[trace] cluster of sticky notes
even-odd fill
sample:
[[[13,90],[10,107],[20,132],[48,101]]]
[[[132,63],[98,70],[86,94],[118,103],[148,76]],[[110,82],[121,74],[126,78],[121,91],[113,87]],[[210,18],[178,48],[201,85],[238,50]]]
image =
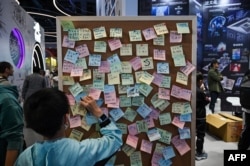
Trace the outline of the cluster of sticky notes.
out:
[[[80,127],[88,132],[94,124],[96,131],[100,130],[97,118],[95,117],[79,104],[81,98],[88,95],[95,99],[105,114],[111,118],[126,137],[122,150],[130,159],[131,165],[142,165],[141,152],[152,155],[151,165],[172,165],[171,159],[175,157],[175,148],[182,156],[191,149],[185,140],[191,138],[190,129],[184,125],[191,122],[192,109],[190,105],[192,94],[190,88],[182,88],[189,85],[191,73],[195,70],[195,66],[186,59],[185,51],[181,44],[183,35],[190,33],[189,26],[186,22],[176,23],[176,30],[168,30],[166,23],[160,23],[153,26],[140,29],[129,30],[125,32],[123,28],[112,27],[108,29],[104,26],[98,26],[92,29],[87,27],[81,28],[75,28],[73,22],[62,22],[63,30],[69,32],[63,36],[62,43],[62,47],[67,48],[66,52],[63,56],[62,81],[63,85],[67,85],[70,94],[67,94],[70,105],[72,115],[69,119],[71,132],[69,137],[80,141],[85,134],[75,128]],[[178,130],[178,135],[174,135],[163,127],[170,124]],[[170,43],[176,44],[169,47],[170,53],[167,52],[165,40],[168,35]],[[174,78],[170,70],[175,67],[179,68]],[[123,39],[126,34],[130,41],[123,44]],[[182,100],[179,102],[170,102],[173,97]],[[116,158],[114,155],[109,162],[110,164],[115,163]],[[139,133],[143,133],[148,137],[142,139]],[[171,113],[165,110],[172,105]],[[150,49],[151,42],[156,48]],[[173,66],[170,66],[171,56]],[[157,126],[154,121],[159,121]],[[91,41],[91,47],[87,44]],[[107,55],[108,51],[113,53]],[[155,149],[153,149],[155,142],[156,144]],[[88,80],[88,84],[84,83]]]

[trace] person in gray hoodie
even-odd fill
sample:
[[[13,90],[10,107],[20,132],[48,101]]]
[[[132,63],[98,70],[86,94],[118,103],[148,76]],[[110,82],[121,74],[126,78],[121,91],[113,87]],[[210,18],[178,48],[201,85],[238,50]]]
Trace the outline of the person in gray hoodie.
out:
[[[34,66],[33,69],[33,73],[27,76],[24,81],[22,89],[22,98],[25,100],[32,94],[37,91],[46,87],[46,83],[44,78],[40,73],[40,68],[36,66]]]

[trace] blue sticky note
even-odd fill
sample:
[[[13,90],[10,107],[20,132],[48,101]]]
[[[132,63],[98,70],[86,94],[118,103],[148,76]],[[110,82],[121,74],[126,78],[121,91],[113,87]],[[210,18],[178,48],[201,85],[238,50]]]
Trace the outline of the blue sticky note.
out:
[[[170,160],[166,160],[163,158],[161,158],[161,160],[160,158],[158,162],[159,166],[171,166],[172,165],[172,161]]]
[[[186,127],[185,127],[182,129],[178,128],[179,133],[180,137],[180,139],[190,139],[191,137],[190,132],[190,128]]]
[[[78,52],[68,49],[64,58],[64,60],[72,63],[75,64],[78,58],[79,54]]]
[[[104,87],[104,93],[110,93],[115,91],[115,87],[116,86],[112,85],[105,84]]]
[[[88,62],[89,66],[100,66],[101,64],[101,55],[99,54],[93,54],[89,55],[89,64]]]
[[[162,150],[164,159],[167,160],[172,158],[175,157],[175,153],[173,147],[172,146],[168,146],[166,147]]]
[[[109,114],[110,114],[114,121],[116,121],[120,119],[120,118],[124,116],[124,115],[123,111],[119,108],[115,108],[111,110],[110,110]]]
[[[100,99],[96,100],[97,105],[100,107],[103,105],[104,100],[102,98],[98,98]]]
[[[187,114],[181,114],[180,117],[180,121],[183,122],[191,122],[191,113]]]
[[[83,92],[79,93],[76,97],[75,95],[75,99],[77,103],[81,101],[81,98],[85,97],[86,95],[87,97],[87,93],[86,92]]]
[[[86,122],[89,126],[90,125],[94,124],[98,122],[98,120],[95,116],[88,112],[86,115]]]
[[[152,110],[147,104],[143,103],[136,111],[144,118],[145,118],[149,115]]]

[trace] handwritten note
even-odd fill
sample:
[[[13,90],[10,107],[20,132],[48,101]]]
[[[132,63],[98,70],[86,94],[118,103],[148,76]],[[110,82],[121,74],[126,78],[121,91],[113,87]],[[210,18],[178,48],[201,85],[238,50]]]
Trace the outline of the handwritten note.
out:
[[[136,44],[136,56],[148,56],[148,44]]]
[[[94,44],[94,52],[97,52],[106,53],[107,47],[107,45],[105,41],[95,41]]]
[[[70,48],[74,48],[75,44],[75,41],[69,40],[68,36],[66,35],[64,35],[63,38],[62,47]]]
[[[105,27],[101,26],[103,27],[98,27],[93,29],[94,37],[96,39],[104,38],[107,37],[106,31]]]
[[[143,70],[147,70],[154,69],[154,65],[152,57],[147,57],[149,58],[141,58],[142,71]]]
[[[151,142],[144,139],[142,139],[140,150],[145,152],[151,154],[152,150],[153,143],[151,143]]]
[[[123,33],[122,28],[110,28],[110,37],[117,38],[122,38],[122,31]]]
[[[68,49],[64,58],[64,60],[72,63],[75,64],[78,58],[79,54],[75,51]]]
[[[82,44],[82,45],[77,46],[75,49],[78,54],[79,54],[79,58],[82,58],[88,56],[90,54],[88,48],[86,44]]]
[[[153,39],[153,45],[160,46],[164,46],[165,44],[165,36],[163,35],[158,35],[157,37]]]
[[[153,51],[153,56],[155,60],[162,60],[162,61],[166,60],[166,55],[165,50],[155,49]]]
[[[182,34],[177,32],[178,31],[170,31],[170,43],[178,43],[182,42]]]
[[[168,32],[168,31],[167,27],[165,23],[162,23],[154,25],[154,29],[155,29],[157,35],[161,35],[169,33]]]
[[[187,76],[184,74],[180,72],[177,72],[176,78],[176,82],[177,82],[183,85],[187,85],[188,83],[188,76]]]
[[[144,29],[142,32],[144,36],[145,40],[149,40],[157,37],[157,36],[155,32],[154,28],[146,28],[148,29]]]
[[[116,121],[120,119],[122,116],[123,118],[124,113],[123,112],[120,108],[113,108],[113,109],[109,111],[111,112],[109,112],[111,117],[115,120],[113,121]]]
[[[70,125],[70,128],[73,128],[81,126],[81,116],[80,115],[76,115],[78,116],[70,117],[69,121]]]
[[[116,39],[109,39],[108,42],[109,46],[111,51],[113,51],[122,47],[122,45],[120,39],[114,38]]]
[[[189,151],[190,151],[190,146],[186,143],[185,139],[180,139],[179,135],[177,135],[172,138],[172,142],[175,147],[181,156],[185,154]]]
[[[89,64],[87,65],[92,66],[100,66],[101,64],[101,55],[99,54],[91,54],[89,57]]]
[[[132,44],[122,44],[122,47],[120,49],[120,55],[123,56],[132,56]]]
[[[185,34],[190,33],[189,26],[190,25],[186,22],[182,22],[184,23],[176,23],[177,28],[177,32],[180,33]]]
[[[129,31],[129,37],[130,41],[142,41],[141,30],[131,30],[133,31]]]

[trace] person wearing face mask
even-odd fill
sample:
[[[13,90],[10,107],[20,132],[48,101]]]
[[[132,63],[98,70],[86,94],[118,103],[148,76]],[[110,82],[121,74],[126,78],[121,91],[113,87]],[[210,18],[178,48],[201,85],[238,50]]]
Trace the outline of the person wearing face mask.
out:
[[[109,158],[119,150],[122,144],[122,133],[112,120],[107,117],[100,108],[92,97],[86,96],[80,100],[80,105],[82,106],[90,113],[94,115],[98,120],[101,128],[100,131],[103,137],[99,138],[85,139],[79,142],[70,138],[66,138],[65,131],[65,127],[68,126],[68,119],[70,107],[68,100],[64,92],[53,88],[45,88],[34,93],[24,101],[24,114],[27,127],[32,129],[43,136],[44,140],[35,143],[29,147],[20,155],[15,164],[15,166],[27,166],[31,165],[38,166],[66,166],[70,165],[75,166],[80,166],[84,165],[88,166],[101,165],[105,164],[97,164],[98,162],[103,161]]]

